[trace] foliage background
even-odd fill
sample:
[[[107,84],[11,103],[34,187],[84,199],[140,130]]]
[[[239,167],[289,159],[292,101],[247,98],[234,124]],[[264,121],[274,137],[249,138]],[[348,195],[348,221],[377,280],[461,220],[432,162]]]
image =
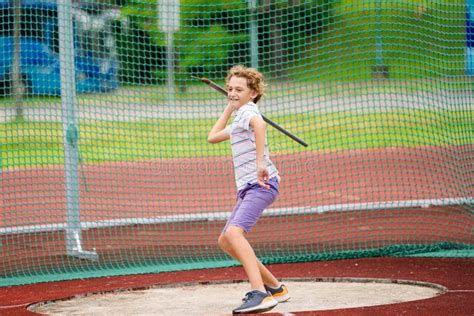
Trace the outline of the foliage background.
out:
[[[436,1],[414,0],[355,0],[257,1],[257,10],[250,12],[247,1],[228,1],[180,0],[180,29],[175,35],[174,42],[177,80],[182,87],[190,75],[222,78],[229,67],[237,63],[250,64],[250,40],[249,31],[251,14],[258,22],[259,68],[276,80],[342,80],[347,81],[371,79],[375,63],[381,62],[389,68],[391,78],[407,78],[455,76],[463,73],[465,41],[464,35],[465,19],[462,7],[466,5],[463,0],[440,0]],[[123,83],[161,83],[166,79],[166,36],[159,28],[157,0],[128,0],[121,9],[129,24],[128,30],[119,34],[119,50],[121,54],[122,79]],[[382,46],[382,61],[376,59],[376,46],[379,39]],[[349,50],[351,58],[347,58]]]

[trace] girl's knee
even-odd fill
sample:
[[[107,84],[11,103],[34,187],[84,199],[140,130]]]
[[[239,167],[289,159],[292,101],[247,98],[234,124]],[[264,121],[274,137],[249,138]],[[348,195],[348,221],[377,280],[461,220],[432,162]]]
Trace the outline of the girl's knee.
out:
[[[232,250],[233,246],[232,246],[238,239],[242,237],[244,232],[242,228],[235,226],[230,226],[223,232],[222,232],[218,238],[218,244],[221,249],[227,252],[231,250]]]
[[[244,230],[241,228],[237,226],[230,226],[224,233],[225,238],[229,241],[230,241],[234,239],[242,237],[244,233]]]

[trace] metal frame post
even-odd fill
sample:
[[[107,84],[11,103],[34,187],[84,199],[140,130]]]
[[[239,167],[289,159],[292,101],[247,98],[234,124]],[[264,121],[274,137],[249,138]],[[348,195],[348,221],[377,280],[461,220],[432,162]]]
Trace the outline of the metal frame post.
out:
[[[80,213],[79,167],[78,136],[78,122],[76,114],[76,93],[75,72],[72,9],[71,0],[57,1],[58,9],[59,45],[60,45],[60,73],[63,135],[64,153],[66,203],[67,213],[66,244],[67,254],[84,259],[97,260],[98,256],[96,252],[87,251],[83,250],[82,243],[82,235]]]
[[[175,88],[174,77],[175,57],[173,43],[173,34],[179,31],[180,25],[180,0],[159,0],[157,9],[158,11],[158,21],[160,30],[166,34],[167,50],[167,69],[168,79],[167,77],[168,100],[169,104],[173,105],[175,101]]]
[[[257,0],[248,0],[248,5],[250,21],[250,47],[251,63],[251,67],[258,69],[259,60],[258,59],[258,28],[256,19],[257,11]]]

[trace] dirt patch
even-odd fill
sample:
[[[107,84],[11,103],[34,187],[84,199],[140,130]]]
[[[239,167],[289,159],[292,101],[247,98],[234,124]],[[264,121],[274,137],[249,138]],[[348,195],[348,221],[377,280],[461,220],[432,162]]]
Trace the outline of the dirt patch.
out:
[[[240,305],[241,298],[249,288],[248,283],[244,282],[232,283],[189,284],[170,287],[159,287],[140,290],[108,293],[77,297],[67,300],[38,304],[30,308],[31,311],[53,315],[91,315],[95,314],[134,315],[215,315],[231,314],[232,309]],[[338,279],[314,279],[284,280],[290,291],[291,298],[288,302],[282,303],[275,307],[271,312],[287,313],[303,311],[332,310],[336,309],[393,304],[424,299],[439,295],[446,290],[439,285],[409,281],[398,281],[379,279],[357,279],[342,278]]]

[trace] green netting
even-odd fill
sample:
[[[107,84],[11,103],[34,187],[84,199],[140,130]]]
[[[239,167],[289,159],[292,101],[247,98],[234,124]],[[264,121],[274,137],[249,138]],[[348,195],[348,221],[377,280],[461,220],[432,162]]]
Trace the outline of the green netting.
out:
[[[269,125],[267,134],[272,158],[283,177],[280,196],[248,236],[262,262],[273,263],[379,256],[473,256],[474,136],[474,3],[470,0],[399,0],[203,1],[199,0],[163,1],[146,0],[102,1],[1,1],[0,6],[0,143],[1,149],[0,286],[77,278],[229,266],[237,264],[218,249],[217,238],[235,202],[235,187],[229,143],[207,144],[207,134],[227,102],[222,95],[190,76],[206,77],[223,86],[227,71],[236,63],[256,67],[267,77],[267,93],[259,104],[260,110],[269,118],[310,144],[305,148]]]

